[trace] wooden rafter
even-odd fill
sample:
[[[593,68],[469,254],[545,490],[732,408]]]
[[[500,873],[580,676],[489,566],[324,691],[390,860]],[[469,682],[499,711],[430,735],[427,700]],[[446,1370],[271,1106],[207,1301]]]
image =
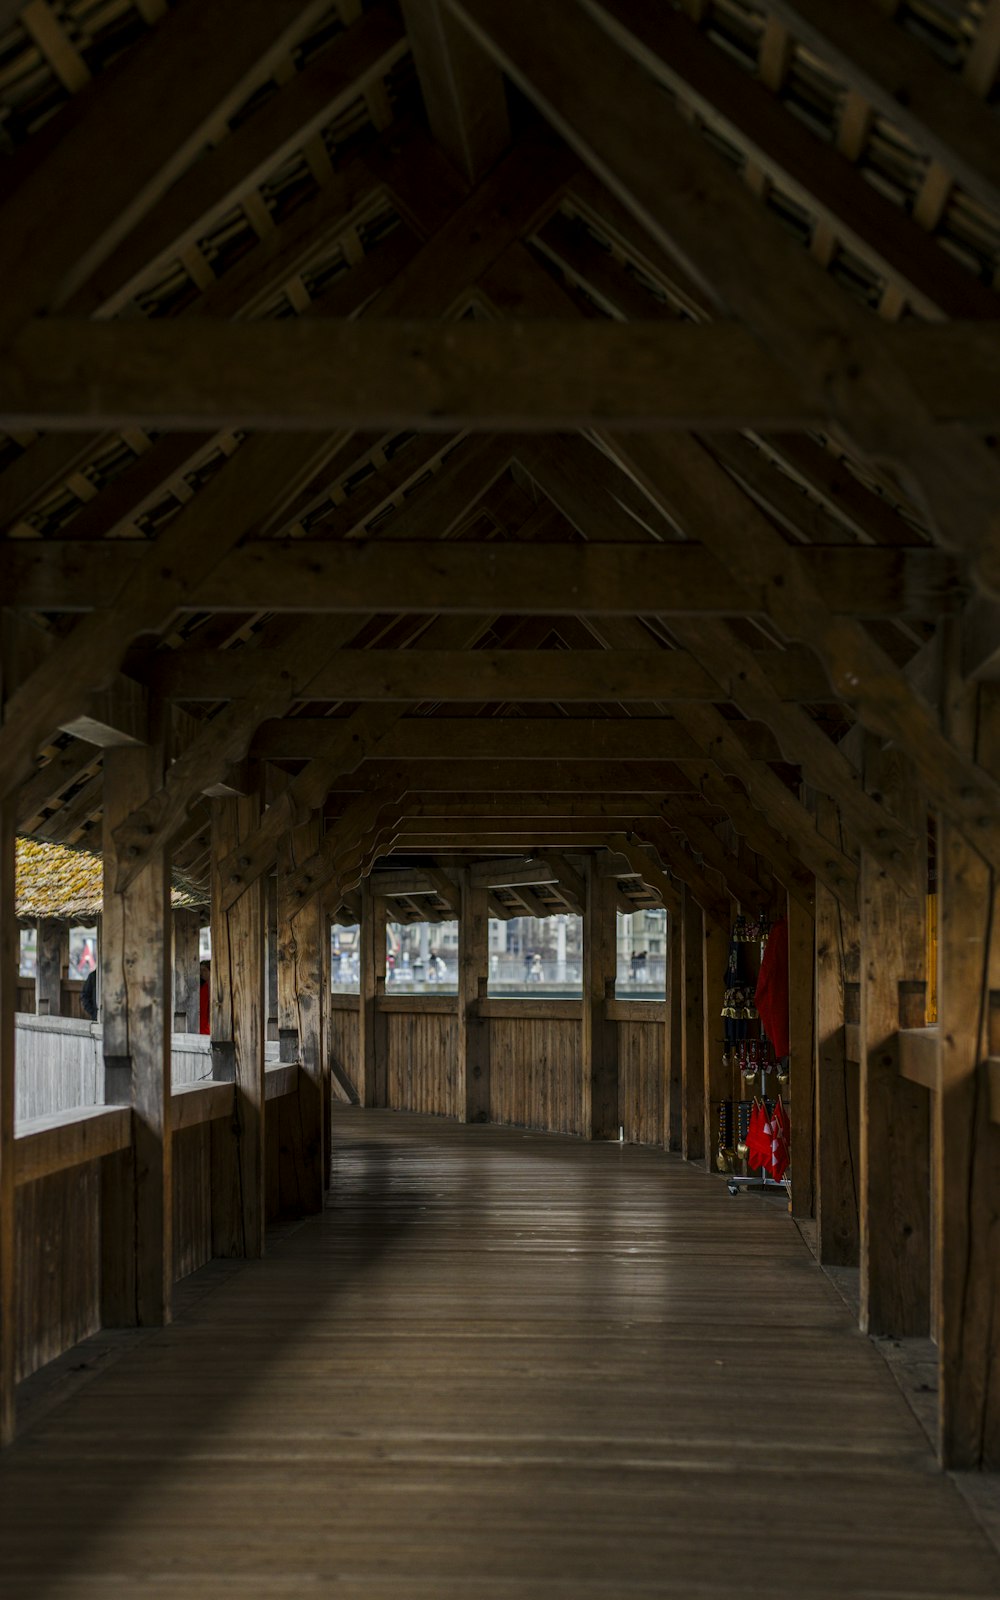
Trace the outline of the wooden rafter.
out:
[[[680,260],[720,310],[739,314],[797,380],[824,391],[831,352],[850,369],[850,411],[840,418],[863,451],[895,460],[928,500],[943,538],[976,558],[979,581],[991,589],[997,584],[995,523],[1000,477],[995,461],[974,436],[954,432],[940,435],[910,377],[863,317],[794,244],[666,102],[648,73],[656,71],[656,55],[640,32],[643,13],[627,26],[599,7],[583,9],[571,0],[554,0],[539,18],[525,0],[446,0],[451,7],[649,231],[661,247]],[[670,145],[669,185],[647,152]],[[595,82],[608,98],[608,111],[598,120],[592,115]],[[728,219],[724,233],[717,224],[722,213]]]

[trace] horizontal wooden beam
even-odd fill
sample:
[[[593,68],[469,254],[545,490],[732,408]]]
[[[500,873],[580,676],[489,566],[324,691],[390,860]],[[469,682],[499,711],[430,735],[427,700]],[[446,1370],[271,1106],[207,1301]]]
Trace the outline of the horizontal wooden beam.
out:
[[[358,650],[336,652],[300,692],[303,701],[360,702],[376,701],[503,702],[522,703],[728,701],[738,699],[739,684],[712,675],[686,650],[561,651],[479,650],[473,652]],[[252,685],[280,681],[287,655],[282,650],[180,651],[162,652],[154,658],[151,680],[158,694],[175,701],[218,701],[248,693]],[[782,651],[769,651],[760,665],[779,699],[809,702],[830,700],[832,694],[827,677],[807,652],[801,650],[786,658]]]
[[[663,93],[650,71],[648,52],[630,29],[603,12],[596,1],[550,0],[541,14],[529,0],[447,0],[448,5],[661,247],[709,296],[713,309],[753,330],[774,360],[785,365],[807,389],[823,390],[826,410],[858,453],[892,463],[926,503],[942,540],[974,556],[979,584],[993,592],[1000,590],[992,515],[1000,490],[1000,468],[974,430],[936,427],[937,408],[898,339],[888,337],[789,235]],[[654,150],[670,150],[669,164],[650,159]]]
[[[83,1164],[128,1148],[132,1138],[132,1115],[130,1106],[82,1107],[25,1122],[17,1133],[14,1144],[15,1182],[18,1186]]]
[[[604,1003],[604,1015],[607,1020],[618,1022],[652,1022],[661,1024],[665,1021],[666,1007],[666,1000],[646,999],[642,1000],[624,999],[607,999]]]
[[[388,1014],[397,1013],[420,1015],[456,1015],[458,1010],[458,996],[415,994],[383,994],[375,999],[376,1009]]]
[[[783,582],[776,562],[795,563],[823,593],[831,612],[872,618],[895,616],[931,617],[960,607],[963,597],[962,563],[948,552],[926,547],[897,549],[843,546],[777,546],[772,570],[758,573],[758,586],[741,585],[722,562],[699,543],[487,543],[371,540],[349,542],[260,540],[222,557],[204,579],[189,573],[183,591],[170,596],[179,611],[256,611],[316,613],[514,614],[519,616],[737,614],[765,612],[764,586]],[[8,577],[4,603],[37,611],[87,610],[101,603],[101,579],[114,567],[119,582],[140,569],[149,545],[118,541],[108,547],[21,540],[0,543],[0,568]],[[249,650],[239,658],[246,673],[263,673],[268,654]]]
[[[432,766],[459,763],[466,775],[474,763],[495,763],[493,778],[500,788],[507,785],[506,768],[515,767],[521,788],[543,787],[531,779],[546,772],[556,790],[587,765],[593,765],[599,778],[601,765],[612,762],[625,787],[668,784],[669,774],[653,770],[663,764],[698,759],[704,752],[691,735],[668,717],[433,717],[403,717],[381,738],[373,756],[330,785],[330,792],[373,786],[397,789],[402,765],[417,764],[420,770],[415,782],[437,789],[458,786],[447,769],[435,775]],[[261,725],[251,753],[265,759],[320,759],[342,723],[342,718],[293,718]],[[750,755],[763,759],[779,759],[779,751],[771,733],[756,723],[734,721],[730,726]],[[640,764],[651,768],[645,775],[637,769]]]
[[[477,1017],[487,1020],[536,1020],[581,1022],[583,1013],[582,1001],[564,1000],[502,998],[479,1000],[474,1011]]]
[[[583,759],[577,761],[539,758],[532,760],[438,760],[391,763],[378,761],[366,762],[356,772],[335,783],[328,792],[324,813],[332,820],[339,815],[347,797],[376,790],[399,794],[413,792],[429,795],[446,795],[454,792],[514,795],[524,793],[553,795],[587,793],[656,796],[680,796],[690,801],[698,786],[673,763],[645,761],[621,761],[607,764]],[[767,732],[747,723],[739,726],[768,738]],[[773,747],[764,750],[754,741],[757,754],[774,755]]]
[[[754,335],[735,323],[489,322],[298,321],[224,322],[197,320],[87,322],[64,318],[40,318],[26,325],[0,360],[0,429],[60,431],[136,426],[157,430],[215,428],[336,432],[343,428],[506,431],[562,431],[603,425],[623,429],[803,429],[850,417],[857,374],[855,353],[815,334],[801,378],[769,353]],[[1000,387],[995,382],[1000,334],[995,323],[871,325],[868,343],[894,360],[933,420],[991,427],[1000,422]]]

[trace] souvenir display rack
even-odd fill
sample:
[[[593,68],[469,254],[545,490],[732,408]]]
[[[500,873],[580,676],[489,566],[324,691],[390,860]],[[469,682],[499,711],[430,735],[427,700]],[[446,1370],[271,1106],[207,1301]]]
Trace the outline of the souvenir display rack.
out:
[[[769,1101],[766,1092],[768,1075],[775,1073],[780,1086],[788,1081],[787,1063],[775,1060],[771,1046],[762,1028],[755,1002],[756,973],[750,970],[749,949],[758,942],[762,959],[770,929],[766,912],[753,919],[738,915],[732,931],[726,989],[722,1011],[726,1030],[725,1053],[745,1084],[755,1083],[769,1121],[778,1101]],[[724,1170],[732,1160],[747,1158],[747,1137],[754,1101],[732,1099],[721,1102],[719,1128],[719,1164]],[[742,1191],[777,1189],[790,1190],[790,1174],[788,1169],[779,1180],[762,1167],[745,1175],[729,1171],[726,1188],[734,1195]]]

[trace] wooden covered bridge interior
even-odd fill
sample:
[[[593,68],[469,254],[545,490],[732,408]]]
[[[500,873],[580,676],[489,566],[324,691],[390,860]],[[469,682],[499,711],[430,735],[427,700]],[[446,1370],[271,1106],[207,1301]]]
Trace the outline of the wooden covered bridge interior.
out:
[[[979,1474],[981,1516],[1000,1464],[1000,211],[1000,0],[0,0],[0,1416],[4,1570],[15,1595],[304,1595],[325,1578],[342,1596],[595,1595],[996,1596],[1000,1567],[953,1474]],[[18,987],[17,838],[102,852],[99,1103],[15,1123]],[[725,1183],[748,1172],[733,1119],[752,1091],[721,1034],[736,916],[786,929],[789,1051],[765,1089],[788,1107],[791,1170],[779,1196],[730,1196]],[[580,998],[490,995],[489,918],[582,916]],[[459,921],[457,994],[394,995],[386,970],[386,925]],[[616,995],[616,918],[649,906],[667,910],[666,1000]],[[210,1048],[203,1082],[171,1082],[178,1033],[196,1024],[197,910],[170,918],[172,874],[211,930]],[[331,992],[331,928],[359,928],[359,993]],[[878,1352],[920,1355],[926,1434]],[[59,1009],[59,970],[41,956],[32,1005]]]

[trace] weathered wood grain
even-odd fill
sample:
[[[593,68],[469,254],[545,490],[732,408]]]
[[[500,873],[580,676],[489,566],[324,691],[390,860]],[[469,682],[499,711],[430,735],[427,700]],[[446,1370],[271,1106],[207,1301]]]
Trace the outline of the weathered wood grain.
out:
[[[387,1036],[386,1019],[376,1003],[385,991],[386,957],[386,901],[375,893],[370,879],[366,878],[361,885],[360,966],[360,991],[357,1087],[361,1105],[377,1106],[386,1104]]]
[[[705,1126],[704,1093],[705,1010],[704,993],[704,933],[702,913],[693,897],[685,891],[680,915],[681,967],[682,994],[680,998],[681,1034],[681,1148],[685,1160],[696,1161],[705,1157],[712,1131]]]
[[[17,1277],[15,1217],[15,1040],[19,943],[15,906],[15,806],[11,800],[0,800],[0,1447],[14,1438],[15,1416]]]
[[[460,880],[458,984],[456,1029],[456,1109],[461,1121],[476,1122],[488,1121],[490,1098],[490,1023],[479,1014],[479,1003],[487,997],[489,968],[489,884],[475,880],[473,869],[465,869]]]
[[[32,1182],[130,1148],[132,1140],[132,1112],[129,1106],[96,1107],[79,1107],[49,1116],[35,1118],[22,1124],[15,1140],[13,1152],[16,1185]]]
[[[817,886],[815,907],[816,1101],[816,1207],[818,1256],[821,1263],[839,1266],[857,1266],[859,1247],[858,1193],[859,1165],[859,1083],[856,1052],[849,1054],[846,1033],[845,983],[858,981],[859,933],[857,918],[846,911],[823,885]],[[841,837],[840,819],[834,803],[823,795],[817,796],[817,828],[838,843]]]
[[[344,428],[557,432],[603,426],[631,430],[809,430],[848,416],[860,388],[856,351],[804,333],[801,370],[797,373],[769,353],[755,336],[734,323],[628,323],[464,322],[448,327],[425,321],[218,322],[213,320],[87,322],[61,318],[37,318],[16,335],[1,368],[0,424],[5,431],[127,427],[194,431],[211,425],[271,432],[335,432]],[[994,427],[1000,408],[993,377],[997,348],[988,323],[871,328],[869,347],[899,369],[934,422]],[[324,381],[332,366],[343,375],[336,387]]]
[[[924,902],[905,896],[866,852],[862,852],[861,933],[861,1136],[859,1197],[860,1219],[861,1320],[863,1331],[879,1334],[925,1336],[930,1330],[930,1109],[926,1091],[899,1076],[897,1035],[905,986],[922,980],[926,955],[923,938]],[[866,736],[865,781],[902,815],[919,813],[921,796],[915,792],[912,769],[904,758],[882,749],[879,740]]]
[[[665,1093],[664,1064],[665,1029],[662,1016],[656,1021],[618,1021],[619,1101],[619,1119],[625,1142],[655,1146],[663,1146]]]
[[[615,881],[602,875],[595,857],[586,862],[586,897],[583,932],[583,1003],[581,1039],[582,1107],[587,1136],[601,1141],[619,1137],[619,1095],[618,1025],[606,1015],[606,1002],[614,998],[617,963],[617,898]]]
[[[324,1113],[328,1095],[326,1083],[328,1072],[322,998],[326,962],[324,948],[326,917],[319,899],[315,897],[300,910],[285,892],[290,870],[319,846],[322,823],[318,816],[289,831],[278,849],[278,1024],[282,1061],[297,1061],[301,1068],[298,1111],[302,1132],[303,1204],[307,1213],[323,1208],[323,1179],[330,1155]]]
[[[940,828],[938,984],[939,1092],[933,1096],[933,1187],[938,1268],[935,1281],[934,1327],[940,1352],[939,1426],[941,1462],[954,1469],[1000,1469],[1000,1400],[998,1396],[996,1327],[1000,1297],[997,1232],[1000,1227],[1000,1126],[991,1116],[988,1056],[996,1050],[994,1011],[1000,968],[996,924],[998,887],[996,875],[949,823]],[[1000,717],[995,686],[963,685],[950,661],[947,679],[947,716],[952,730],[993,772],[1000,771]]]
[[[729,1199],[721,1183],[657,1151],[342,1108],[335,1113],[335,1206],[275,1243],[266,1262],[221,1280],[211,1269],[191,1285],[204,1291],[168,1334],[141,1343],[47,1415],[0,1465],[5,1582],[26,1594],[62,1587],[87,1600],[119,1590],[164,1600],[181,1585],[204,1594],[239,1587],[249,1600],[319,1588],[335,1570],[346,1600],[589,1597],[607,1600],[773,1594],[843,1600],[862,1565],[873,1598],[993,1600],[998,1560],[951,1481],[934,1470],[932,1454],[886,1367],[866,1343],[781,1208]],[[747,1353],[781,1307],[781,1394],[765,1433],[747,1398]],[[250,1494],[257,1510],[237,1528],[237,1507]],[[782,1537],[774,1538],[775,1494],[781,1495]],[[170,1541],[170,1572],[162,1571],[163,1540]],[[58,1517],[38,1489],[58,1495]]]

